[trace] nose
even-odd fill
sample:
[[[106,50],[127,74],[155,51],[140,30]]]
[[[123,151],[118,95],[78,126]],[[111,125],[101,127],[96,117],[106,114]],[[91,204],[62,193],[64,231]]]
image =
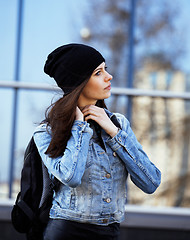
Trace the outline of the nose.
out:
[[[106,75],[105,80],[107,81],[111,81],[113,77],[112,75],[107,72],[106,71]]]

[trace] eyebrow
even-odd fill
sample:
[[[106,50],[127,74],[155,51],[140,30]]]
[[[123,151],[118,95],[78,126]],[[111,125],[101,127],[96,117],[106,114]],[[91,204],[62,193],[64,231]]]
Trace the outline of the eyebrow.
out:
[[[97,70],[102,70],[104,68],[102,67],[100,68],[98,68],[93,71],[94,72],[99,71]]]
[[[99,70],[106,69],[106,65],[103,67],[101,67],[94,70],[93,72],[95,72]]]

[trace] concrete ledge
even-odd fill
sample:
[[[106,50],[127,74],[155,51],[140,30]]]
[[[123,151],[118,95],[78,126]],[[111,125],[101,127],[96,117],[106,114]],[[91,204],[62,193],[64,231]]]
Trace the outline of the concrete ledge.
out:
[[[0,200],[0,221],[10,221],[11,219],[11,211],[14,204],[15,200],[11,199],[7,199],[5,200]]]
[[[132,205],[126,205],[126,215],[125,219],[126,219],[122,224],[123,226],[130,227],[145,228],[164,229],[168,229],[173,230],[171,229],[180,230],[190,230],[190,209],[186,208],[178,208],[170,207],[166,208],[156,207],[147,207]]]
[[[148,207],[132,205],[126,205],[126,215],[125,220],[121,225],[122,227],[139,228],[144,228],[165,229],[186,230],[190,230],[190,209],[186,208],[175,208],[167,207],[169,208],[152,207]],[[0,221],[11,221],[11,211],[14,204],[15,200],[9,199],[5,200],[0,200]]]
[[[134,239],[137,240],[185,240],[190,239],[190,210],[183,208],[161,208],[145,207],[133,205],[126,205],[126,219],[121,225],[121,231],[120,240]],[[8,200],[0,200],[0,240],[10,240],[14,239],[18,240],[22,240],[26,239],[25,234],[21,234],[16,231],[13,227],[11,223],[11,211],[14,204],[14,200]]]

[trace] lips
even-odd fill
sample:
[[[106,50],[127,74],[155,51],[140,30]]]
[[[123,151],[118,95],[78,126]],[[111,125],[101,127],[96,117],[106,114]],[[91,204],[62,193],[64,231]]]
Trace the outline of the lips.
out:
[[[111,90],[111,84],[110,84],[105,88],[103,89],[107,90]]]

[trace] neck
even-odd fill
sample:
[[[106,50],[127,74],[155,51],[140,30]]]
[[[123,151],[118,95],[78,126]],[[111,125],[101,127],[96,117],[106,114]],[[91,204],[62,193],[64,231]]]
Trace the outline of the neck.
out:
[[[97,101],[90,101],[92,102],[88,101],[78,101],[78,106],[80,110],[81,110],[85,107],[89,105],[95,105]]]

